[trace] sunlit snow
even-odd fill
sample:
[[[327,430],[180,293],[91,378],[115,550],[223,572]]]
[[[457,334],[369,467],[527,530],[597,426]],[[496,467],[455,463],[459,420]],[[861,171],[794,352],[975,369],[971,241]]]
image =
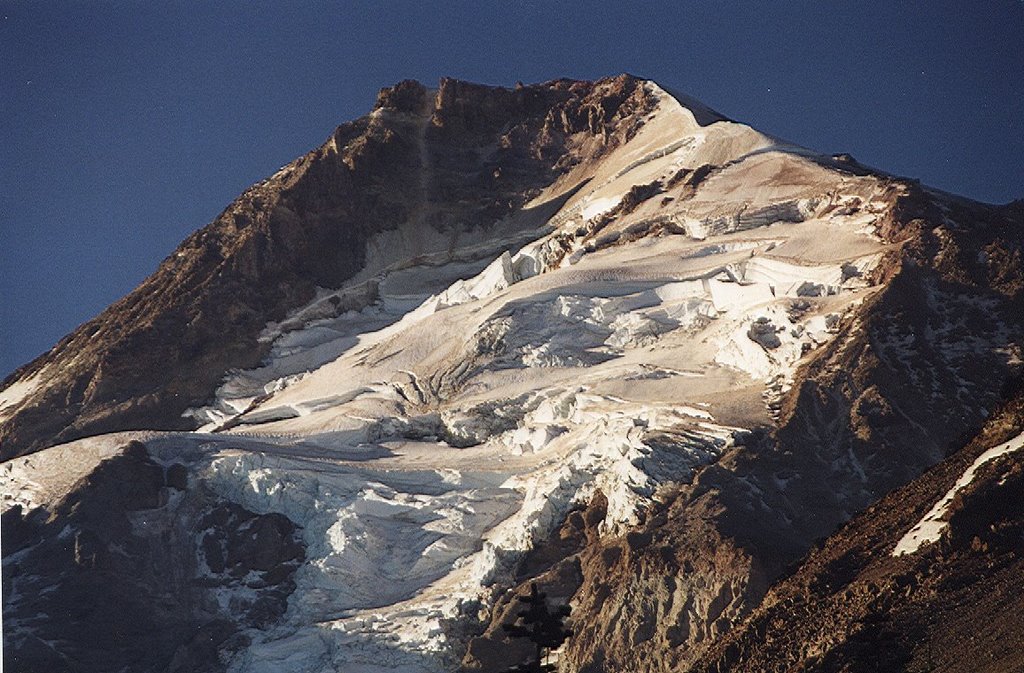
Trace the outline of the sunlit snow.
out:
[[[687,481],[752,428],[774,422],[770,401],[788,385],[803,358],[833,338],[839,321],[875,290],[865,279],[886,249],[872,231],[881,212],[867,207],[884,201],[876,181],[827,171],[799,150],[737,123],[699,118],[654,84],[647,85],[660,104],[632,140],[545,190],[532,205],[564,197],[581,184],[545,226],[496,241],[475,233],[441,251],[391,232],[370,242],[368,269],[342,288],[321,291],[314,301],[263,332],[271,355],[258,369],[229,373],[210,405],[189,412],[205,424],[204,433],[165,434],[147,439],[149,448],[167,461],[189,446],[193,469],[213,491],[258,513],[279,512],[302,526],[308,554],[282,622],[270,630],[250,633],[251,645],[230,663],[233,672],[343,670],[357,673],[448,670],[456,651],[447,624],[488,605],[523,553],[550,534],[569,511],[601,491],[610,501],[603,533],[622,531],[671,484]],[[617,205],[631,188],[703,166],[718,167],[693,193],[667,191],[608,224],[595,236],[576,236]],[[4,491],[37,505],[58,494],[31,485],[46,481],[58,463],[47,459],[59,446],[2,473]],[[645,236],[651,223],[668,224],[667,233]],[[863,209],[836,207],[855,200]]]

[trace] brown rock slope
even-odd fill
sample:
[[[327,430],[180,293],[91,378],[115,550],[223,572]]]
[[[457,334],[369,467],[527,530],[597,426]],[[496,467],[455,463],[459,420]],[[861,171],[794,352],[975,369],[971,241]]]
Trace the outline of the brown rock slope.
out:
[[[539,226],[553,213],[523,211],[524,203],[574,165],[603,154],[633,132],[652,103],[640,80],[625,75],[596,82],[558,81],[510,90],[444,79],[435,92],[411,80],[381,91],[373,113],[339,127],[326,143],[245,192],[214,221],[185,240],[140,287],[67,336],[50,351],[7,377],[0,390],[15,386],[30,391],[0,411],[0,458],[5,459],[84,436],[131,428],[186,429],[195,426],[182,412],[207,400],[228,369],[256,367],[269,348],[257,339],[261,329],[312,297],[317,286],[335,287],[366,268],[366,241],[376,233],[401,229],[405,238],[425,241],[422,253],[478,228],[503,233]]]
[[[1019,392],[968,445],[919,478],[870,507],[812,552],[794,574],[771,589],[758,609],[689,670],[722,673],[726,671],[893,671],[996,672],[1024,670],[1024,548],[1024,455],[1018,450],[984,463],[970,483],[956,494],[949,509],[949,525],[939,541],[910,554],[895,556],[891,553],[901,537],[925,515],[984,451],[1024,433],[1024,397]]]

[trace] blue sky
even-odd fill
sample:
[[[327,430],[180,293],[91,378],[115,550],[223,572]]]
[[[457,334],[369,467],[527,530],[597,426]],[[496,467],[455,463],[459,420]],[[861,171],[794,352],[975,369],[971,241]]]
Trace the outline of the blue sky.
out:
[[[865,163],[984,201],[1003,202],[1024,196],[1024,7],[1019,0],[977,2],[728,2],[338,2],[33,2],[0,2],[0,122],[5,131],[0,148],[0,377],[51,347],[59,338],[135,287],[187,234],[211,221],[242,189],[322,142],[336,125],[368,111],[379,88],[409,77],[433,84],[443,75],[502,85],[564,77],[591,78],[631,71],[693,96],[737,120],[824,152],[849,152]]]

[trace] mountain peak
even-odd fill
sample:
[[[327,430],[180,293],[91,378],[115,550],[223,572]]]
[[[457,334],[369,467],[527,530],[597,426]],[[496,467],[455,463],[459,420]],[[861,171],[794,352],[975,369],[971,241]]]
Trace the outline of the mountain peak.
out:
[[[325,670],[503,670],[533,654],[508,642],[506,629],[532,582],[557,606],[571,602],[574,634],[558,657],[566,671],[727,671],[753,660],[762,669],[846,661],[864,627],[882,639],[894,614],[904,640],[883,639],[882,671],[906,662],[934,604],[955,612],[959,588],[991,559],[1010,562],[1020,540],[1019,471],[1011,467],[1024,453],[1020,399],[1024,302],[1020,207],[987,207],[779,141],[646,80],[624,75],[593,81],[559,80],[507,89],[443,78],[435,90],[410,80],[381,90],[373,111],[338,127],[328,142],[242,193],[218,218],[186,239],[146,282],[5,382],[0,398],[4,524],[4,647],[35,671],[62,667],[52,643],[87,671],[122,670],[124,653],[95,634],[131,633],[131,655],[144,669],[301,673]],[[857,513],[904,486],[894,511],[856,522],[820,555],[807,552]],[[940,583],[914,575],[936,548],[956,550]],[[761,637],[788,624],[791,615],[826,659],[813,659],[803,641]],[[990,584],[1005,596],[1022,596],[1019,564]],[[890,553],[915,527],[953,536],[921,536],[905,556]],[[892,607],[921,581],[928,586],[901,616]],[[810,610],[807,597],[839,600],[848,610]],[[971,615],[990,616],[999,606],[981,600]],[[810,565],[790,583],[783,581],[802,557]],[[857,580],[880,549],[885,561]]]

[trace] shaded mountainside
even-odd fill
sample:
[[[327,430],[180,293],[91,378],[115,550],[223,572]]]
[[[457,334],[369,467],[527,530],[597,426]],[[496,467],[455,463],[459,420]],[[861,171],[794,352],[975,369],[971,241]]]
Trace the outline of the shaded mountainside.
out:
[[[220,671],[225,654],[245,646],[245,628],[263,629],[279,620],[295,587],[293,575],[305,556],[295,525],[282,515],[258,515],[217,497],[188,477],[188,469],[181,462],[166,466],[155,462],[141,443],[133,441],[79,482],[49,513],[36,509],[26,517],[18,506],[3,513],[4,669],[37,673],[62,671],[125,670],[152,671]]]
[[[362,271],[369,278],[386,266],[408,264],[429,253],[456,252],[462,243],[541,226],[551,214],[550,207],[523,212],[524,204],[576,163],[593,159],[630,136],[653,103],[637,79],[625,76],[593,83],[561,81],[509,90],[445,79],[435,92],[411,81],[381,91],[372,114],[339,127],[326,143],[245,192],[212,223],[186,239],[139,288],[69,335],[46,354],[12,374],[1,386],[18,394],[0,403],[0,455],[5,459],[84,436],[128,429],[190,429],[196,424],[181,413],[206,402],[228,370],[256,367],[270,350],[258,337],[268,323],[284,319],[289,310],[311,300],[317,287],[334,288]],[[411,244],[399,258],[367,259],[367,244],[374,234],[397,230]],[[373,300],[372,293],[341,308],[358,308]]]
[[[734,671],[1012,671],[1024,667],[1024,624],[1019,618],[1024,602],[1024,502],[1019,496],[1024,485],[1024,458],[1019,449],[1024,431],[1024,400],[1019,391],[965,447],[917,479],[869,507],[811,552],[794,573],[770,590],[759,607],[688,670],[702,673]],[[901,538],[919,522],[985,452],[1008,441],[1014,450],[983,462],[969,483],[955,492],[943,518],[949,523],[936,541],[904,555],[893,552]]]
[[[141,287],[7,380],[0,396],[5,576],[26,590],[5,599],[5,618],[19,627],[4,653],[47,665],[59,627],[83,670],[106,670],[82,614],[50,624],[32,621],[129,573],[140,581],[113,598],[164,632],[128,670],[188,670],[199,658],[239,673],[500,671],[531,654],[504,631],[533,581],[555,603],[571,605],[574,635],[556,656],[568,672],[952,670],[969,660],[994,671],[1019,666],[1019,598],[1021,450],[977,466],[975,479],[951,496],[950,522],[938,543],[892,557],[896,544],[941,524],[922,518],[977,459],[1021,433],[1024,326],[1024,207],[979,204],[862,166],[847,155],[821,156],[732,121],[652,83],[624,76],[595,82],[564,81],[503,90],[444,79],[436,92],[410,81],[382,90],[373,113],[340,127],[327,143],[246,192],[213,223],[188,239]],[[184,569],[167,596],[150,581],[169,562]],[[117,499],[139,487],[149,500],[137,507]],[[138,430],[130,449],[111,431]]]

